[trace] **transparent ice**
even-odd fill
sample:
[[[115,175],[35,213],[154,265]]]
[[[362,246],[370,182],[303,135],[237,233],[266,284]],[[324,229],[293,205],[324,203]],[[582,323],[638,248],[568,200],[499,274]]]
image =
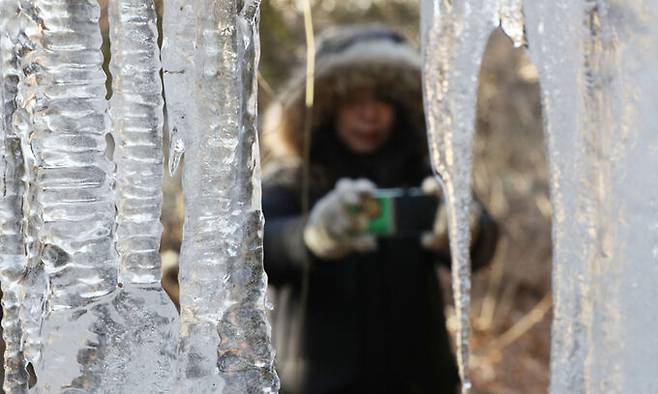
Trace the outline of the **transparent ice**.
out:
[[[0,6],[0,282],[3,292],[3,336],[6,342],[4,390],[9,393],[27,392],[26,363],[34,364],[38,380],[34,392],[275,392],[278,388],[265,309],[266,278],[263,272],[255,72],[258,59],[258,1],[165,1],[164,73],[171,139],[171,172],[185,150],[189,153],[184,172],[186,219],[181,266],[181,328],[175,311],[159,286],[159,250],[162,165],[162,102],[153,0],[115,0],[110,2],[113,95],[108,107],[100,48],[99,7],[95,0],[2,0]],[[422,2],[422,32],[426,107],[432,162],[444,188],[448,204],[458,331],[458,357],[464,392],[468,392],[469,219],[473,133],[478,72],[484,47],[491,31],[500,25],[517,46],[527,45],[540,72],[552,178],[555,315],[552,352],[552,392],[652,393],[658,390],[655,360],[658,356],[658,341],[653,334],[658,313],[652,302],[658,295],[658,150],[658,0],[541,1],[427,0]],[[106,135],[111,131],[115,143],[114,164],[107,158]]]
[[[114,314],[123,322],[114,334],[117,338],[116,345],[107,351],[117,361],[117,370],[108,372],[117,391],[165,392],[173,390],[175,379],[175,359],[180,323],[176,309],[160,285],[160,241],[162,230],[160,219],[162,200],[163,160],[163,102],[155,6],[152,0],[113,0],[109,2],[108,15],[110,28],[112,91],[110,114],[114,144],[113,160],[116,165],[116,246],[119,256],[119,287],[113,301]]]
[[[113,320],[109,316],[110,298],[116,286],[116,256],[112,237],[115,211],[112,194],[111,164],[104,156],[106,125],[105,76],[101,69],[102,55],[98,50],[101,40],[98,22],[99,9],[97,3],[90,1],[65,2],[45,1],[23,2],[21,11],[29,19],[20,42],[17,106],[14,122],[20,132],[25,171],[26,189],[23,205],[23,230],[27,253],[26,298],[23,302],[25,355],[35,366],[38,379],[35,392],[59,391],[64,387],[82,389],[99,386],[106,366],[105,350],[112,340],[105,335]],[[34,327],[30,323],[32,319],[38,319]]]
[[[194,62],[194,48],[196,36],[197,1],[175,0],[164,1],[163,38],[163,45],[162,52],[164,85],[167,105],[167,118],[169,134],[169,155],[168,159],[169,173],[173,176],[185,151],[185,145],[183,134],[192,127],[196,115],[195,100],[190,100],[195,89],[193,88],[194,80],[193,66]]]
[[[164,69],[172,137],[172,172],[187,144],[192,154],[185,167],[186,221],[181,273],[183,324],[160,286],[159,242],[163,226],[159,222],[161,205],[163,104],[155,10],[153,0],[115,0],[109,2],[112,90],[110,103],[106,99],[98,4],[95,0],[3,0],[0,4],[0,206],[0,281],[3,291],[3,335],[6,342],[4,390],[9,393],[27,392],[27,363],[34,365],[37,379],[33,392],[275,392],[278,386],[265,311],[266,278],[262,266],[262,214],[260,208],[259,154],[256,127],[256,94],[255,71],[259,55],[258,32],[259,2],[224,1],[166,2]],[[115,151],[109,152],[105,141],[111,131]]]
[[[266,281],[262,259],[262,232],[263,220],[260,203],[259,154],[256,127],[256,90],[255,69],[259,54],[258,31],[258,1],[231,1],[202,0],[191,3],[174,2],[165,11],[165,36],[167,40],[164,52],[165,85],[170,126],[183,136],[186,160],[183,170],[183,187],[185,199],[185,224],[180,266],[181,337],[178,355],[179,387],[185,392],[275,392],[278,388],[278,379],[273,368],[273,350],[270,344],[270,328],[266,318]]]
[[[452,279],[458,328],[456,341],[459,372],[462,379],[462,392],[468,392],[471,385],[469,375],[469,337],[470,265],[469,247],[470,243],[469,218],[472,201],[471,190],[472,155],[473,149],[476,99],[481,59],[490,34],[498,24],[501,6],[497,1],[469,0],[449,2],[434,0],[424,0],[421,4],[421,36],[423,52],[424,99],[431,159],[434,170],[442,185],[447,205],[452,265]]]
[[[22,330],[19,313],[21,302],[22,279],[26,266],[25,246],[23,241],[21,208],[24,189],[23,178],[23,160],[18,132],[13,126],[12,119],[16,109],[16,95],[18,79],[17,56],[15,51],[19,33],[23,27],[24,17],[19,14],[18,1],[5,1],[0,4],[0,73],[2,80],[0,87],[0,165],[0,231],[0,283],[3,293],[2,303],[3,311],[2,327],[5,344],[4,365],[5,371],[3,389],[5,393],[22,393],[27,391],[27,376],[24,366],[24,358],[21,349]]]
[[[40,34],[34,4],[24,1],[8,1],[3,4],[10,22],[3,38],[3,61],[6,67],[4,84],[6,120],[10,120],[5,137],[6,156],[11,158],[12,173],[6,172],[7,187],[11,182],[15,195],[7,194],[4,202],[11,211],[11,220],[17,220],[6,234],[13,234],[15,243],[13,248],[20,248],[24,257],[20,265],[14,265],[15,279],[7,281],[11,291],[17,294],[18,312],[18,328],[13,332],[21,337],[15,354],[5,353],[6,359],[13,358],[21,363],[12,365],[12,367],[21,369],[13,371],[18,379],[14,381],[6,380],[4,384],[9,391],[23,392],[26,388],[24,364],[30,362],[34,365],[40,360],[42,340],[41,331],[47,286],[46,275],[38,254],[38,228],[42,222],[36,194],[37,186],[35,152],[30,145],[33,126],[31,111],[42,106],[41,96],[37,96],[34,86],[38,73],[38,67],[33,61],[37,45],[34,38]],[[21,234],[19,242],[16,231]]]

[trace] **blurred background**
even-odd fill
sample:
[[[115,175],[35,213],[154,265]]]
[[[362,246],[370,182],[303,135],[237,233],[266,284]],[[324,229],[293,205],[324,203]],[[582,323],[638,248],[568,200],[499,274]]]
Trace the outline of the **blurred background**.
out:
[[[508,38],[498,29],[493,32],[482,61],[477,107],[474,179],[475,192],[499,223],[501,232],[497,253],[492,264],[474,276],[472,299],[472,370],[475,393],[545,393],[548,389],[551,307],[550,286],[551,262],[550,223],[551,207],[548,195],[548,177],[543,138],[538,76],[524,49],[515,49]],[[298,0],[262,0],[261,20],[260,107],[263,111],[280,91],[290,71],[303,61],[305,50],[303,16]],[[418,46],[418,0],[313,0],[312,7],[316,33],[334,24],[377,22],[393,26]],[[162,218],[165,228],[162,244],[163,268],[176,267],[182,234],[183,208],[179,171],[172,177],[167,175],[164,186],[165,196]],[[176,270],[169,270],[163,281],[173,299],[177,298]],[[445,306],[450,332],[456,329],[451,297],[448,293]],[[438,273],[446,290],[450,291],[450,275],[448,271]]]

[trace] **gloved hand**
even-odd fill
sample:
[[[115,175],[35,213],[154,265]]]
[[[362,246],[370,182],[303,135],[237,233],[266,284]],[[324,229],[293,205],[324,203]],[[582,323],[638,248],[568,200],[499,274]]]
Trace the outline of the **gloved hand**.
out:
[[[421,239],[421,245],[426,249],[435,252],[449,250],[449,238],[447,210],[440,184],[434,177],[427,177],[423,182],[421,187],[425,193],[436,195],[439,200],[439,206],[436,213],[433,231],[422,234]],[[481,212],[481,206],[474,201],[471,206],[471,210],[469,218],[469,222],[471,233],[471,243],[473,242],[478,230],[479,219]]]
[[[319,257],[326,259],[338,259],[352,252],[364,252],[376,249],[376,239],[373,235],[363,234],[369,220],[367,214],[361,207],[362,200],[373,194],[377,187],[371,182],[364,179],[355,180],[347,179],[340,179],[333,190],[315,204],[311,212],[303,234],[305,243],[309,250]]]

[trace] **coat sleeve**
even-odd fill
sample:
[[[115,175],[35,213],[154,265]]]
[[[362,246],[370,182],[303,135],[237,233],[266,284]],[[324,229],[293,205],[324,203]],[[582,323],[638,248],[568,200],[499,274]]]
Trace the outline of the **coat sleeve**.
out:
[[[301,215],[298,202],[298,196],[292,191],[280,186],[263,188],[263,212],[265,220],[264,233],[264,264],[270,284],[277,285],[294,282],[298,282],[304,269],[314,259],[306,247],[303,240],[303,230],[307,219]]]
[[[496,223],[489,214],[487,210],[480,204],[481,209],[478,220],[478,230],[472,243],[470,252],[471,258],[471,266],[473,271],[476,271],[488,265],[495,253],[498,240],[498,227]]]

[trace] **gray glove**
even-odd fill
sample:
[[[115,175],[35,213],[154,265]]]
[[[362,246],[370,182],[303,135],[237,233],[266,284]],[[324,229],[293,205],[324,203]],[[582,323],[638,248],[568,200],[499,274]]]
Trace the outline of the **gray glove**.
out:
[[[326,259],[339,259],[352,252],[365,252],[377,249],[376,238],[372,235],[363,233],[370,218],[361,207],[362,200],[373,194],[377,187],[371,182],[364,179],[355,180],[347,179],[340,179],[333,190],[315,204],[311,212],[303,233],[305,245],[318,257]]]

